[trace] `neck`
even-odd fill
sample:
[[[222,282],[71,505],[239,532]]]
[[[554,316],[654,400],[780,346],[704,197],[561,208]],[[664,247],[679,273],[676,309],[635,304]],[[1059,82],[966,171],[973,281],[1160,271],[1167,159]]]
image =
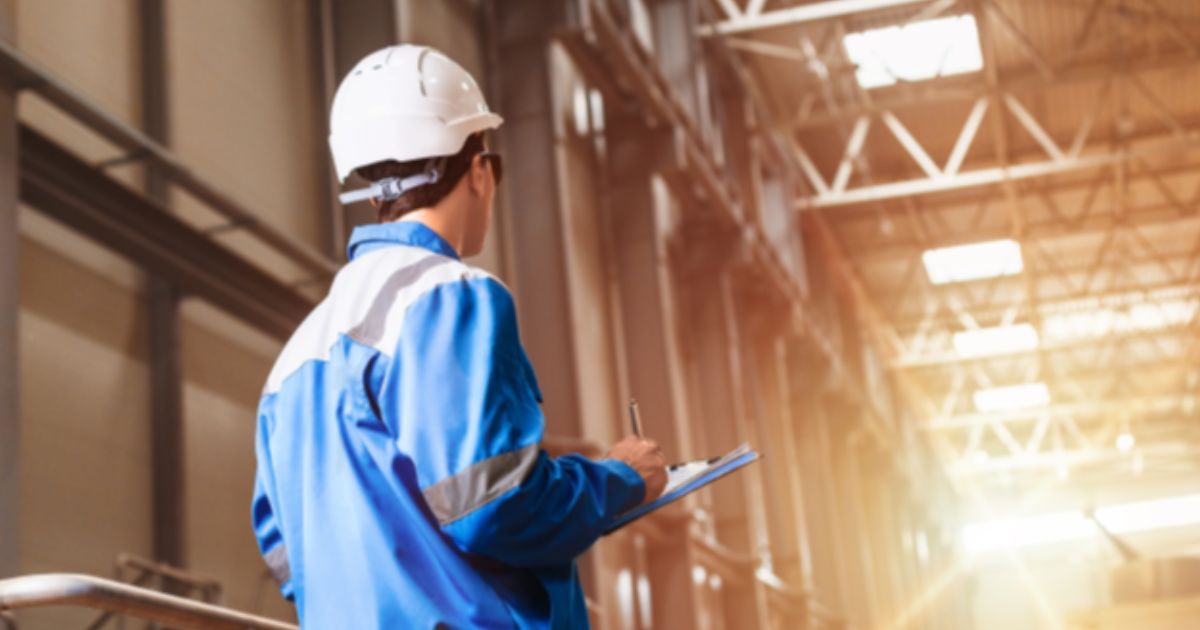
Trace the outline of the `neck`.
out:
[[[420,223],[432,230],[447,242],[461,256],[463,255],[466,236],[466,227],[461,217],[461,213],[447,211],[448,209],[434,207],[430,208],[421,208],[405,214],[397,221],[408,221]]]

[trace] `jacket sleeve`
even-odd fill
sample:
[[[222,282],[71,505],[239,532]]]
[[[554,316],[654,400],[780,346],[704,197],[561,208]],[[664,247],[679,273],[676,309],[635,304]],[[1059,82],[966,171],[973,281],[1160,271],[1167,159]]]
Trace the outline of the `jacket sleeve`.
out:
[[[390,362],[380,390],[381,413],[396,435],[399,448],[413,460],[426,503],[444,532],[462,549],[514,566],[534,567],[564,564],[586,550],[619,514],[641,502],[645,487],[639,475],[625,463],[612,460],[594,461],[575,454],[551,459],[540,448],[544,424],[535,377],[520,343],[514,307],[507,289],[494,279],[485,277],[456,280],[429,291],[407,309],[394,360]]]
[[[256,439],[256,453],[258,461],[252,503],[252,523],[260,552],[271,574],[279,585],[282,595],[290,601],[293,597],[290,567],[287,556],[287,550],[273,505],[267,490],[267,481],[263,478],[269,469],[270,457],[264,440],[266,427],[264,416],[261,411]]]

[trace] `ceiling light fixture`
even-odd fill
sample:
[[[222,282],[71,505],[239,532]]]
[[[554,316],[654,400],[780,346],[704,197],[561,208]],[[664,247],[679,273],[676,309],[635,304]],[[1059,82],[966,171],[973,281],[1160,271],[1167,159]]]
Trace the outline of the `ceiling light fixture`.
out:
[[[931,283],[943,284],[1018,274],[1023,271],[1023,262],[1020,245],[1010,238],[992,241],[927,250],[921,256]]]
[[[963,14],[850,33],[844,36],[843,42],[848,58],[857,67],[856,78],[862,88],[874,88],[892,85],[900,81],[919,81],[982,70],[983,62],[975,16]]]

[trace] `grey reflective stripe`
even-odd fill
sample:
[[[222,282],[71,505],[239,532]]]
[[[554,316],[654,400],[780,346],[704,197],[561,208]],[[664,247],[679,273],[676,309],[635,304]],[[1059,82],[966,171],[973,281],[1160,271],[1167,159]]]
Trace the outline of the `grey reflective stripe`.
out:
[[[290,567],[287,557],[286,547],[282,542],[274,547],[264,555],[264,560],[270,572],[279,584],[284,584],[291,579]]]
[[[387,279],[375,297],[363,320],[347,332],[348,336],[367,345],[375,345],[383,338],[389,313],[402,289],[416,282],[424,273],[433,268],[454,262],[450,259],[439,255],[430,255],[396,271]]]
[[[474,464],[461,472],[430,486],[424,490],[424,498],[441,525],[447,525],[481,507],[521,484],[535,465],[539,455],[539,445],[533,444],[517,450],[495,456]]]

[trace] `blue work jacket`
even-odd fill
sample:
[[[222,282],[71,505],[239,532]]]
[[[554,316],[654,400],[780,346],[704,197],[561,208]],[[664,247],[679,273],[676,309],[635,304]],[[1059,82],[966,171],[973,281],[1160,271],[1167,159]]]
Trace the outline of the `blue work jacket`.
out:
[[[574,454],[551,459],[540,448],[544,422],[535,375],[520,342],[514,305],[508,290],[493,277],[460,261],[455,251],[431,229],[411,221],[357,227],[349,244],[350,262],[337,274],[329,293],[289,339],[270,374],[258,410],[256,448],[258,467],[251,515],[260,550],[286,596],[295,602],[302,627],[315,629],[434,628],[583,628],[589,622],[573,559],[590,547],[617,515],[641,502],[645,489],[639,474],[616,460],[595,461]]]

